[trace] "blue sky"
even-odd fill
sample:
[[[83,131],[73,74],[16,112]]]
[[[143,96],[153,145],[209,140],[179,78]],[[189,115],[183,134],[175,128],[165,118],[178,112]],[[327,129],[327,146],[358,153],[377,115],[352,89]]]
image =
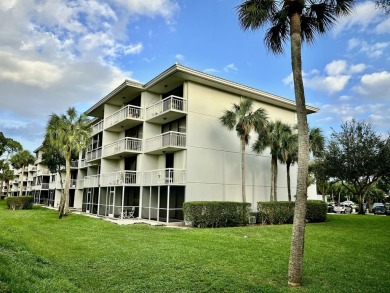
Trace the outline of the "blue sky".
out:
[[[294,100],[288,42],[284,55],[275,56],[265,49],[263,42],[264,31],[242,31],[238,22],[236,8],[242,1],[234,0],[197,1],[193,0],[109,0],[105,1],[27,0],[9,0],[0,2],[0,130],[7,136],[21,142],[25,149],[32,151],[40,145],[49,115],[53,113],[62,114],[69,106],[75,106],[80,112],[85,111],[126,79],[130,79],[145,83],[178,61],[185,66]],[[319,127],[328,135],[344,121],[354,118],[371,122],[379,132],[388,133],[390,125],[390,19],[377,9],[372,1],[359,1],[352,16],[340,20],[337,26],[326,35],[317,37],[316,43],[303,48],[303,71],[307,103],[320,109],[319,113],[309,116],[309,124]]]

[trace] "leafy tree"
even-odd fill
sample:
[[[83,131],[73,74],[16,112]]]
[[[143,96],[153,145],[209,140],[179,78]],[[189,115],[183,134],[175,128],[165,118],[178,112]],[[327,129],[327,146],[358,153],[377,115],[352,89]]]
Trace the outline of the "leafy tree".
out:
[[[264,109],[260,108],[253,112],[252,110],[253,106],[253,100],[246,98],[241,98],[240,103],[238,104],[233,104],[233,110],[226,110],[220,120],[223,126],[227,127],[230,131],[231,130],[235,129],[240,140],[241,144],[241,157],[242,197],[242,201],[246,203],[245,178],[245,150],[250,138],[250,132],[255,129],[259,130],[264,128],[267,123],[267,115]]]
[[[343,186],[353,194],[356,194],[360,207],[358,212],[364,214],[363,205],[366,195],[375,184],[382,178],[390,174],[390,142],[390,138],[383,138],[373,130],[371,124],[354,121],[346,122],[341,126],[341,131],[332,133],[331,138],[324,155],[326,174],[340,181]]]
[[[72,154],[76,152],[78,153],[86,149],[91,135],[92,130],[87,117],[85,114],[78,114],[75,108],[71,107],[63,115],[52,114],[49,119],[46,129],[45,141],[62,155],[65,160],[65,168],[66,172],[65,179],[65,187],[61,197],[59,209],[59,217],[61,220],[63,216],[67,214],[69,202],[69,191],[71,176],[70,167]]]
[[[20,143],[10,138],[6,138],[3,134],[4,133],[0,132],[0,156],[1,158],[4,154],[8,155],[11,155],[16,152],[22,151],[23,149]]]
[[[264,134],[265,135],[259,135],[259,139],[255,142],[252,149],[258,153],[262,153],[265,149],[265,148],[269,147],[271,156],[271,184],[270,201],[277,201],[277,186],[278,164],[278,160],[282,162],[284,158],[283,155],[285,146],[287,149],[286,143],[287,139],[292,133],[290,126],[280,121],[272,122],[268,123],[268,125]]]
[[[317,186],[317,190],[319,190],[322,196],[322,200],[325,201],[325,194],[329,192],[331,185],[329,181],[329,177],[326,173],[326,172],[323,159],[315,159],[309,166],[309,173],[315,174],[314,175],[315,181]]]
[[[23,179],[24,168],[31,164],[35,163],[35,157],[27,150],[23,150],[19,152],[12,156],[10,160],[12,165],[15,169],[21,169],[21,170],[19,178],[20,178],[19,183],[20,187],[19,196],[21,196],[22,195]]]
[[[315,1],[301,0],[278,1],[274,0],[247,0],[238,6],[238,15],[242,28],[255,30],[270,24],[264,39],[266,47],[276,54],[282,54],[284,42],[290,41],[292,68],[298,123],[298,160],[297,195],[295,204],[294,219],[289,265],[288,282],[289,286],[301,286],[306,212],[308,166],[308,157],[309,151],[307,115],[302,74],[301,42],[312,43],[317,33],[322,34],[331,28],[339,15],[346,15],[350,13],[355,0],[319,0]]]
[[[1,182],[6,184],[7,188],[7,192],[6,196],[9,196],[10,185],[10,181],[14,179],[15,175],[14,176],[14,171],[10,169],[9,162],[8,164],[5,160],[1,160],[1,162],[0,163],[2,172],[0,174],[0,180]],[[3,186],[2,184],[1,186]]]

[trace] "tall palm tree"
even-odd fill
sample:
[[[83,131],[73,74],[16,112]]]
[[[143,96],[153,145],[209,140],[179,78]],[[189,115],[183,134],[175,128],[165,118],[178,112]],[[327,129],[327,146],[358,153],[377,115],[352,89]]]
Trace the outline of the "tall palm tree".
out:
[[[65,187],[61,197],[59,209],[59,217],[60,219],[68,213],[70,178],[71,180],[70,165],[73,152],[80,152],[86,149],[92,132],[87,116],[84,114],[78,114],[75,108],[71,107],[63,115],[52,114],[49,119],[46,129],[45,141],[51,144],[53,147],[58,149],[65,159],[65,168],[66,172],[65,179]]]
[[[242,182],[241,180],[242,188],[242,200],[245,204],[246,201],[245,180],[245,150],[250,138],[250,132],[256,129],[261,133],[260,129],[264,129],[267,122],[267,116],[266,112],[262,107],[253,112],[252,110],[253,104],[253,100],[246,98],[241,98],[240,103],[238,104],[233,104],[233,110],[226,110],[220,120],[223,126],[225,126],[230,130],[235,129],[240,140],[241,144],[241,172]]]
[[[283,158],[282,155],[284,151],[285,143],[286,139],[292,132],[290,126],[280,121],[273,121],[268,124],[267,130],[264,137],[259,136],[259,139],[255,142],[253,146],[253,150],[259,153],[263,152],[265,148],[269,147],[271,156],[271,182],[270,201],[277,201],[277,187],[278,165],[278,160],[283,162]]]
[[[282,150],[282,159],[281,161],[286,164],[287,187],[288,195],[288,201],[292,201],[291,190],[291,183],[290,174],[291,166],[293,166],[298,160],[298,137],[297,133],[291,132],[285,139],[284,144],[285,144]]]
[[[295,204],[294,220],[289,263],[288,282],[289,286],[301,286],[303,260],[307,191],[308,159],[309,149],[307,116],[302,73],[302,65],[301,50],[302,42],[313,43],[316,34],[323,34],[334,24],[338,16],[349,14],[353,7],[355,0],[285,0],[281,1],[271,0],[246,0],[237,7],[239,21],[244,30],[250,29],[255,30],[270,24],[270,28],[267,31],[264,39],[266,47],[276,54],[282,54],[285,41],[290,40],[291,57],[298,125],[298,159],[297,196]]]
[[[35,157],[27,150],[23,150],[19,152],[12,156],[10,160],[12,165],[15,169],[21,169],[21,171],[19,177],[19,183],[20,187],[19,192],[19,196],[23,195],[22,194],[23,182],[23,176],[25,167],[35,162]]]

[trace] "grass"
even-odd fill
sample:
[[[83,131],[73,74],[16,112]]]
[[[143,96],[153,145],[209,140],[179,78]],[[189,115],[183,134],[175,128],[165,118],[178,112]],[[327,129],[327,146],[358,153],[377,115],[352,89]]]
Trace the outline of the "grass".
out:
[[[236,228],[204,229],[178,229],[140,225],[120,226],[104,221],[73,214],[59,221],[56,212],[39,207],[26,211],[11,211],[6,209],[4,201],[0,201],[0,292],[209,292],[388,292],[390,287],[389,271],[390,235],[390,216],[330,215],[327,223],[307,224],[306,234],[303,288],[293,289],[287,287],[287,274],[291,229],[291,225],[269,226],[255,226]]]

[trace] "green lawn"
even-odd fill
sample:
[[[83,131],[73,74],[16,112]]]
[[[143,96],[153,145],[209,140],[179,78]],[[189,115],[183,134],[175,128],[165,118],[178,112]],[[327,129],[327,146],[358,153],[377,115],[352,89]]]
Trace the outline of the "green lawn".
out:
[[[327,223],[307,224],[304,271],[304,287],[300,289],[289,289],[286,284],[291,229],[292,225],[270,226],[254,226],[239,228],[201,229],[178,229],[140,225],[120,226],[105,221],[77,215],[72,215],[58,221],[57,212],[38,207],[28,211],[11,211],[6,209],[4,201],[0,201],[0,292],[287,292],[390,292],[390,216],[330,215]]]

